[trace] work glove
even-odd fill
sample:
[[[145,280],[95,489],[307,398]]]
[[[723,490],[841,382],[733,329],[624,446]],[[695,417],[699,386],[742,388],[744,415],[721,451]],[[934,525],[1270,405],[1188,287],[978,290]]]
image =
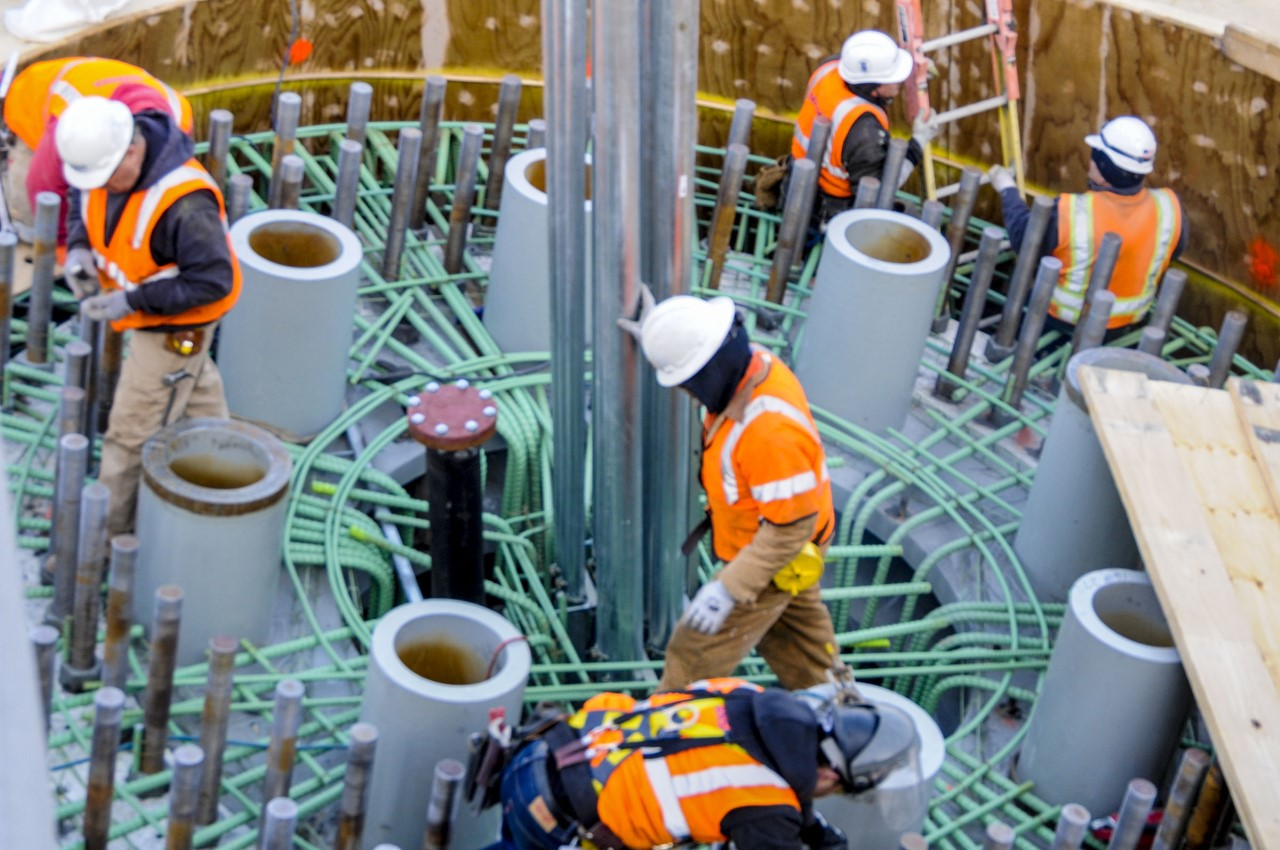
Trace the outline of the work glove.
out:
[[[922,148],[926,147],[939,135],[940,127],[935,110],[930,109],[927,113],[923,111],[918,113],[912,127],[912,138]]]
[[[735,601],[719,580],[714,580],[701,587],[684,613],[683,621],[692,629],[707,635],[714,635],[721,629],[725,620],[735,605]]]
[[[1017,184],[1014,176],[1011,170],[1004,166],[996,165],[989,169],[988,173],[991,186],[999,193],[1008,188],[1016,188]]]
[[[83,300],[80,305],[80,314],[93,321],[117,321],[135,312],[128,302],[125,291],[115,290],[110,292],[91,296]]]
[[[92,252],[88,247],[79,246],[68,249],[63,266],[65,282],[79,300],[83,300],[88,297],[97,294],[98,288],[98,279]]]
[[[647,284],[640,283],[640,313],[637,319],[618,318],[616,322],[617,326],[628,333],[639,343],[641,339],[641,331],[643,324],[655,305],[655,299]]]

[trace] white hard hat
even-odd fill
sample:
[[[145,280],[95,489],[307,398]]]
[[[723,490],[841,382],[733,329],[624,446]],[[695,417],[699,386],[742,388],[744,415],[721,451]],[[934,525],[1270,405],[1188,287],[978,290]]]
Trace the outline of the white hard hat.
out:
[[[692,378],[711,360],[726,338],[733,325],[735,311],[734,302],[728,297],[720,296],[707,300],[689,296],[680,295],[670,297],[657,304],[645,318],[641,327],[641,343],[645,356],[656,370],[658,383],[666,388],[676,386]]]
[[[911,54],[900,48],[892,38],[883,32],[869,30],[853,34],[847,39],[842,47],[838,71],[842,79],[851,84],[876,83],[898,83],[907,79],[911,72],[913,63]]]
[[[102,187],[107,182],[126,154],[134,134],[134,121],[130,109],[122,103],[95,96],[88,96],[73,100],[61,114],[55,130],[55,140],[58,153],[63,162],[63,175],[70,185],[81,190],[90,190]]]
[[[1145,122],[1135,116],[1120,116],[1106,123],[1098,134],[1087,135],[1084,140],[1091,148],[1101,151],[1119,168],[1134,174],[1148,174],[1152,172],[1157,143],[1154,133]]]

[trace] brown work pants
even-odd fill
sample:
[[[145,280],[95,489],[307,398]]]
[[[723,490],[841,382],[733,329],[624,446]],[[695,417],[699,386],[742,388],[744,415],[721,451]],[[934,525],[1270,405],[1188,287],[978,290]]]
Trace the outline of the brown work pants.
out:
[[[664,672],[658,691],[678,690],[699,679],[729,676],[752,649],[756,648],[778,678],[780,686],[791,691],[823,683],[835,659],[835,636],[829,611],[820,598],[820,588],[816,584],[795,596],[770,584],[753,603],[738,603],[729,614],[722,628],[715,635],[706,635],[679,623],[667,646]]]
[[[199,350],[190,356],[183,356],[170,350],[165,343],[166,333],[135,331],[130,336],[113,401],[107,431],[103,439],[101,466],[98,480],[110,490],[108,533],[112,536],[133,531],[143,443],[166,425],[185,417],[228,418],[228,410],[220,372],[207,354],[214,333],[209,327]],[[177,381],[172,387],[164,385],[164,376],[184,371],[191,376]]]

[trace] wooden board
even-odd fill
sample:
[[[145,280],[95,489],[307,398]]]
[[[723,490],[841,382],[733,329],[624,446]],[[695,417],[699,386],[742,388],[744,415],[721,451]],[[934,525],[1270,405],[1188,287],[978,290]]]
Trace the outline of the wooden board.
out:
[[[1280,555],[1280,519],[1265,474],[1254,463],[1250,442],[1227,392],[1148,381],[1142,374],[1085,368],[1081,379],[1090,413],[1128,513],[1148,571],[1171,628],[1201,711],[1207,720],[1235,800],[1253,846],[1259,850],[1280,849],[1280,808],[1274,802],[1280,784],[1280,687],[1274,677],[1280,626],[1280,586],[1275,564]]]

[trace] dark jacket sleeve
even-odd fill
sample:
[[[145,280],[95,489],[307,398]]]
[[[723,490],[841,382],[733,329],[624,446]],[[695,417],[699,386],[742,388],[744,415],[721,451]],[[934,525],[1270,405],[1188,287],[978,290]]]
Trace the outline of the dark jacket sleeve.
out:
[[[803,827],[800,811],[790,806],[754,806],[734,809],[723,818],[720,826],[724,835],[732,841],[737,850],[808,850],[808,846],[801,838]]]
[[[1016,186],[1005,189],[1000,193],[1003,221],[1009,236],[1011,244],[1015,251],[1020,251],[1030,217],[1030,210]],[[1058,240],[1057,208],[1056,203],[1051,212],[1044,239],[1040,247],[1039,257],[1048,256],[1056,249]]]
[[[66,217],[67,231],[66,245],[68,249],[76,247],[89,247],[90,243],[84,221],[80,211],[80,193],[78,189],[69,186],[66,195],[67,213]]]
[[[879,122],[873,114],[865,113],[855,120],[846,136],[841,153],[841,160],[845,169],[849,175],[849,182],[855,190],[861,177],[866,176],[881,178],[890,134],[881,127]]]
[[[215,301],[229,294],[234,286],[230,252],[215,196],[209,191],[196,191],[181,198],[166,211],[153,230],[150,247],[154,258],[161,265],[176,263],[179,271],[177,276],[151,282],[130,292],[127,299],[135,310],[158,315],[174,315]]]
[[[1182,253],[1188,243],[1189,235],[1189,225],[1185,207],[1182,207],[1180,198],[1177,200],[1182,211],[1181,220],[1181,228],[1178,240],[1171,255],[1171,259],[1177,259]]]

